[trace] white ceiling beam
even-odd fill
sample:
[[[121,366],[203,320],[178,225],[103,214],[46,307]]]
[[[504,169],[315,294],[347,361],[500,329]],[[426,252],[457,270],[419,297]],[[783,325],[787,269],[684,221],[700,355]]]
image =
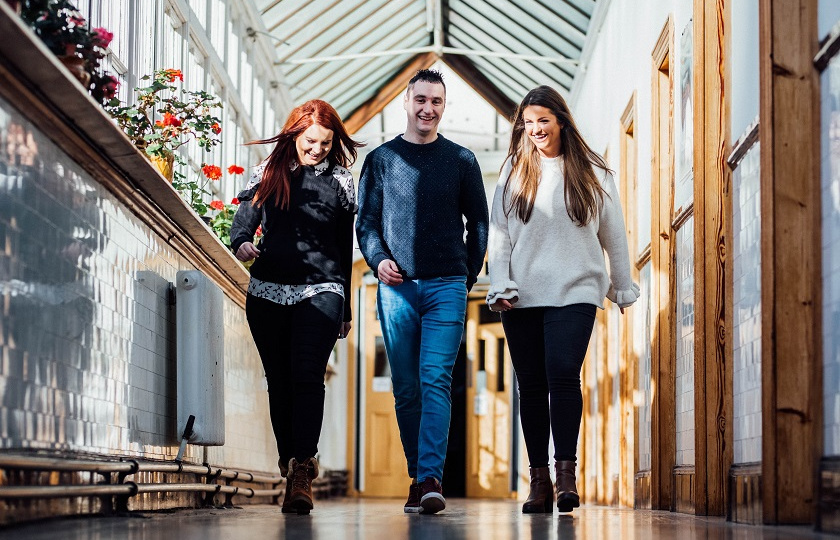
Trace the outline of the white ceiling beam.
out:
[[[436,52],[439,56],[446,54],[470,56],[491,57],[560,64],[578,64],[578,60],[560,57],[549,57],[537,55],[529,55],[506,52],[485,51],[447,47],[438,47],[434,45],[414,48],[378,51],[332,56],[291,59],[281,63],[295,65],[313,63],[320,63],[386,56],[394,56],[408,54],[420,54],[428,52]]]

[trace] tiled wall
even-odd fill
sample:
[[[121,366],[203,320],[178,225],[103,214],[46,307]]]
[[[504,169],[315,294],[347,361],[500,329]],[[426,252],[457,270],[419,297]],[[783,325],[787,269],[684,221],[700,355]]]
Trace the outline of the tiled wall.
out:
[[[759,143],[755,143],[738,164],[733,173],[733,336],[734,357],[733,362],[734,464],[761,462],[761,312],[760,205],[760,156]]]
[[[0,449],[48,449],[172,459],[177,451],[174,312],[167,302],[167,290],[178,270],[192,268],[185,260],[7,103],[0,99]],[[241,307],[224,297],[226,446],[210,448],[208,456],[212,464],[276,473],[276,448],[270,427],[263,372]],[[186,460],[202,461],[202,447],[189,445]]]
[[[840,456],[840,56],[835,56],[822,74],[822,187],[821,191],[822,207],[822,278],[823,298],[822,302],[823,320],[822,334],[823,338],[824,424],[824,456]]]
[[[677,232],[676,265],[677,278],[676,321],[676,358],[675,391],[676,417],[676,465],[693,465],[695,461],[694,350],[694,221],[692,217],[685,221]]]
[[[651,466],[651,314],[651,263],[649,260],[640,271],[640,283],[641,295],[633,309],[634,319],[633,325],[634,333],[634,352],[638,360],[637,386],[635,402],[638,409],[638,465],[640,471],[650,470]]]

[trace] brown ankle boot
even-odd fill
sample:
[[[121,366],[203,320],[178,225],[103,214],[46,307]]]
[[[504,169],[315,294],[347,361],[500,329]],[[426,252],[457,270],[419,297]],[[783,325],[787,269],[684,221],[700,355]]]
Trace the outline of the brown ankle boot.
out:
[[[557,507],[559,512],[570,512],[575,508],[580,506],[580,500],[576,489],[575,478],[575,461],[560,461],[555,463],[556,479],[556,490]]]
[[[523,513],[553,513],[554,494],[548,466],[544,467],[530,468],[530,493],[522,508]]]
[[[291,485],[289,477],[289,470],[288,465],[284,464],[282,458],[277,462],[280,469],[281,475],[285,480],[284,493],[284,497],[281,508],[281,513],[293,513],[297,510],[290,505],[291,497]]]
[[[312,481],[319,475],[319,467],[316,459],[313,457],[298,463],[293,457],[289,463],[289,475],[287,479],[287,489],[290,489],[289,501],[288,505],[290,509],[289,512],[296,511],[298,515],[307,514],[314,508],[312,489]]]

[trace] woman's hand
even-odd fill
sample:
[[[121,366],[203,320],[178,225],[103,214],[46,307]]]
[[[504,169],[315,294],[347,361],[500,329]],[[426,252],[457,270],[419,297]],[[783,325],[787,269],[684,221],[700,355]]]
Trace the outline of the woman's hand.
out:
[[[493,303],[489,305],[489,309],[494,312],[498,312],[507,311],[513,308],[513,304],[509,300],[500,298]]]
[[[246,241],[239,247],[236,253],[237,259],[243,262],[247,262],[260,256],[260,252],[255,246],[252,242],[248,242]]]
[[[339,329],[339,333],[338,335],[339,339],[343,339],[348,336],[352,326],[352,323],[349,321],[347,321],[342,323]]]

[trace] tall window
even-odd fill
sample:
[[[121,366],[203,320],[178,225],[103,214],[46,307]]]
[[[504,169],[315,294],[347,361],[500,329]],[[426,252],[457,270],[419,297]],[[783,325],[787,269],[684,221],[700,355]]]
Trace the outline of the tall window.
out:
[[[733,170],[732,179],[733,343],[733,414],[734,464],[761,462],[762,437],[761,356],[761,327],[760,178],[760,166],[758,136],[759,76],[758,0],[746,0],[733,3],[731,18],[731,102],[730,137],[736,141],[728,163]]]
[[[821,72],[821,134],[822,266],[823,362],[824,440],[824,456],[840,456],[840,56],[837,45],[840,26],[840,3],[832,0],[821,0],[819,7],[819,30],[823,47],[815,62]]]

